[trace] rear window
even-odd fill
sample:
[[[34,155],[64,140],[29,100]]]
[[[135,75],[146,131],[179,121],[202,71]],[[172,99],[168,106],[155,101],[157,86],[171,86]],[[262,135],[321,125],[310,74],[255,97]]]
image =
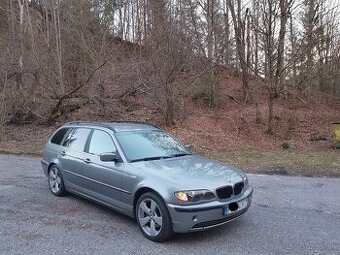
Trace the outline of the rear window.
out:
[[[91,129],[85,128],[76,128],[72,133],[72,135],[70,139],[67,144],[67,148],[68,147],[71,149],[79,151],[83,151],[89,134],[90,134]]]
[[[56,132],[51,139],[50,142],[56,144],[60,145],[63,139],[70,129],[71,128],[62,128]]]

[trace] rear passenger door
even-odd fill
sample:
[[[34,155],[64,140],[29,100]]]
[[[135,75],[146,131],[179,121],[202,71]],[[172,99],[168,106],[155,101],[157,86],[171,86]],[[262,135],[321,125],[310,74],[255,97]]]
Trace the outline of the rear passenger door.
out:
[[[118,153],[111,135],[106,131],[98,129],[94,129],[87,148],[86,149],[87,153],[85,155],[83,173],[84,177],[83,182],[83,186],[88,194],[103,203],[109,204],[119,210],[122,209],[121,198],[121,188],[122,170],[123,164],[119,162],[104,162],[100,160],[100,154],[105,153]]]
[[[84,162],[83,163],[84,155],[84,151],[91,129],[87,128],[74,128],[74,131],[70,132],[64,141],[63,146],[60,157],[60,163],[64,174],[65,184],[67,187],[78,190],[82,187],[82,169]]]

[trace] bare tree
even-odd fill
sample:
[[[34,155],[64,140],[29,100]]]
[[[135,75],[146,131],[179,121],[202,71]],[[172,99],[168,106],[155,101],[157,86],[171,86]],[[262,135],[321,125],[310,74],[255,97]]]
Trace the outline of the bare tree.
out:
[[[98,113],[106,114],[107,105],[126,98],[133,93],[142,93],[152,99],[166,125],[171,125],[176,121],[184,103],[192,98],[204,98],[203,102],[211,106],[218,105],[219,94],[220,70],[230,70],[241,73],[243,101],[248,102],[254,101],[257,112],[261,103],[253,94],[260,95],[266,93],[268,97],[268,132],[273,133],[274,106],[276,99],[284,95],[284,100],[291,100],[291,95],[321,90],[326,93],[339,93],[340,29],[337,20],[340,8],[329,4],[329,0],[305,0],[301,1],[285,0],[261,0],[257,1],[229,0],[188,1],[184,0],[161,1],[155,0],[95,0],[73,1],[49,0],[8,0],[0,2],[0,68],[0,104],[2,121],[21,118],[26,122],[31,119],[54,120],[84,105],[99,106]],[[253,89],[258,82],[259,88]]]
[[[238,56],[240,63],[242,75],[242,80],[243,96],[245,102],[252,101],[252,96],[250,92],[249,84],[248,79],[248,68],[246,56],[246,41],[245,37],[246,25],[247,18],[249,15],[249,9],[247,8],[243,18],[241,13],[242,5],[241,0],[236,0],[237,7],[235,7],[234,0],[228,0],[228,5],[232,16],[235,34],[236,40],[236,45]]]
[[[275,99],[278,98],[284,86],[283,72],[285,68],[285,63],[284,59],[285,53],[285,48],[286,26],[293,0],[271,0],[265,1],[261,1],[263,29],[259,29],[261,36],[262,43],[264,47],[265,60],[264,65],[264,75],[265,73],[264,85],[268,94],[268,120],[267,133],[272,134],[273,130],[274,104]],[[276,28],[279,22],[279,27],[278,36],[276,36]]]

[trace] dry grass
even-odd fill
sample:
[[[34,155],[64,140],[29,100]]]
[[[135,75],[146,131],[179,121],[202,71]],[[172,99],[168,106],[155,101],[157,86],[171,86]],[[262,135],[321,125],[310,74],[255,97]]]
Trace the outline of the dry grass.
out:
[[[288,150],[280,149],[267,149],[252,147],[233,147],[231,148],[227,148],[220,151],[200,151],[205,155],[212,158],[234,165],[252,173],[280,174],[289,175],[317,176],[340,177],[340,150],[327,149],[311,150],[304,150],[292,149]]]
[[[21,154],[25,155],[40,156],[42,155],[43,145],[42,143],[31,141],[27,141],[23,142],[19,142],[5,143],[7,144],[0,143],[0,152],[2,153],[17,154],[21,155]]]
[[[213,150],[201,147],[196,144],[195,148],[200,153],[208,157],[216,159],[239,167],[251,173],[282,174],[310,176],[321,176],[340,177],[340,150],[334,150],[321,145],[320,148],[304,149],[292,149],[286,150],[273,147],[264,147],[245,145],[247,143],[240,143],[240,144]],[[28,126],[5,126],[0,137],[0,152],[5,153],[22,154],[38,156],[42,155],[43,148],[44,144],[53,131],[58,126],[52,127],[47,127],[30,125]],[[179,136],[181,140],[186,141],[185,137]],[[195,136],[195,132],[191,131],[191,136]]]
[[[41,156],[43,152],[43,148],[46,141],[53,132],[58,126],[52,127],[54,126],[49,127],[33,125],[23,126],[19,126],[9,125],[3,127],[0,133],[0,152],[4,153],[19,154],[38,156]]]

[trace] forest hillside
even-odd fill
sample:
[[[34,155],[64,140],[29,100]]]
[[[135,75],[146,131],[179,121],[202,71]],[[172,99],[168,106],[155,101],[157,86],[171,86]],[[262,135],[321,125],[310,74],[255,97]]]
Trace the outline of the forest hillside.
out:
[[[265,171],[274,170],[280,173],[289,173],[290,169],[306,170],[322,175],[319,170],[324,168],[332,175],[340,175],[340,164],[337,151],[333,151],[334,139],[333,122],[340,120],[340,28],[338,22],[339,6],[335,0],[261,0],[257,1],[231,0],[184,1],[132,0],[7,0],[0,2],[0,150],[4,152],[33,154],[40,155],[45,141],[55,128],[70,120],[94,120],[103,121],[126,120],[147,121],[161,126],[185,143],[193,144],[196,151],[251,170]],[[307,176],[311,172],[301,172]]]

